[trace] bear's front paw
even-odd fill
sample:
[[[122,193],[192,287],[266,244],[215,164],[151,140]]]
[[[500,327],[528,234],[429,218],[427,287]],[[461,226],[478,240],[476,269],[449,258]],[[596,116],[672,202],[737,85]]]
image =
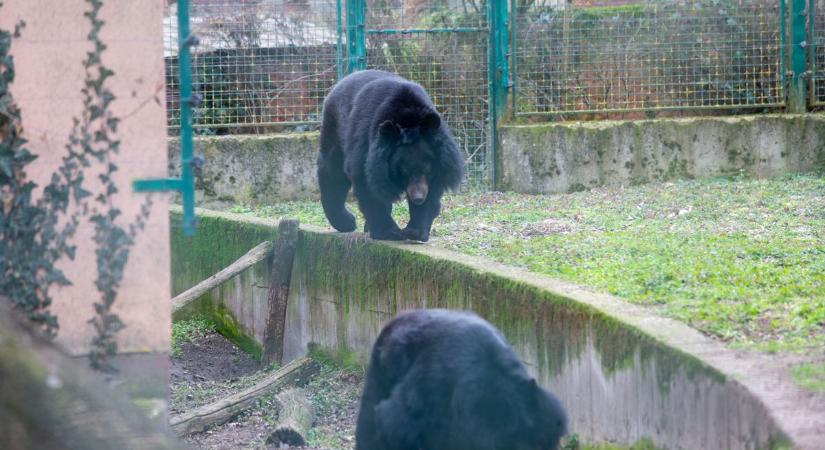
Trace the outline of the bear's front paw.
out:
[[[353,232],[356,228],[356,220],[354,216],[350,213],[348,211],[344,211],[339,214],[335,215],[327,216],[331,224],[337,231],[342,232]]]
[[[406,239],[418,241],[423,242],[427,242],[429,238],[429,232],[426,232],[417,228],[406,227],[400,232]]]
[[[369,233],[371,238],[377,240],[405,240],[406,238],[402,233],[400,229],[396,228],[395,229],[377,230],[370,230]]]

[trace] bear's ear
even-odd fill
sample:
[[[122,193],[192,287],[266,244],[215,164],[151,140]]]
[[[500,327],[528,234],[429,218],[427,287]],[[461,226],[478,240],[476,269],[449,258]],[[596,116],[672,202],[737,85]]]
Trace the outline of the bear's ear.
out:
[[[389,141],[393,141],[397,140],[400,136],[400,130],[398,126],[390,121],[391,120],[386,120],[379,125],[379,133],[380,137],[384,139]]]
[[[423,117],[420,124],[420,128],[425,132],[431,132],[436,130],[440,127],[441,119],[437,112],[429,112]]]

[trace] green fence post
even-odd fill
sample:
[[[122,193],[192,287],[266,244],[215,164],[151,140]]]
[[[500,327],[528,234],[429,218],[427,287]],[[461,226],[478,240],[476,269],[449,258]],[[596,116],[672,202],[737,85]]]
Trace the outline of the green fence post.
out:
[[[178,0],[178,50],[180,101],[180,140],[181,178],[169,178],[134,180],[133,185],[133,192],[174,191],[180,191],[182,196],[183,216],[183,235],[190,236],[194,234],[196,219],[194,213],[194,181],[193,170],[195,164],[202,162],[199,158],[193,158],[193,146],[192,109],[197,102],[197,98],[193,96],[191,77],[191,59],[190,48],[198,43],[197,39],[190,34],[189,11],[189,0]]]
[[[518,40],[517,31],[518,33],[517,22],[519,13],[517,0],[511,0],[510,11],[510,27],[509,52],[509,77],[508,82],[511,105],[511,118],[515,120],[517,108],[517,50]]]
[[[344,71],[343,50],[342,10],[341,5],[342,0],[336,0],[336,61],[337,79],[340,80],[343,76]]]
[[[817,46],[821,44],[816,39],[816,0],[809,0],[807,12],[808,22],[808,37],[807,41],[809,70],[808,73],[810,102],[811,106],[817,103],[816,90],[816,83],[818,70],[816,56]]]
[[[507,70],[507,0],[489,0],[487,5],[488,43],[488,70],[489,126],[488,137],[490,173],[490,184],[492,188],[496,189],[497,167],[497,146],[498,142],[497,131],[498,122],[502,111],[506,110]]]
[[[805,80],[808,75],[806,57],[808,43],[806,40],[806,23],[809,15],[806,6],[807,0],[791,0],[790,17],[790,68],[792,76],[788,92],[788,111],[792,113],[804,113],[806,110],[806,84]]]
[[[366,69],[366,55],[365,24],[366,4],[365,0],[351,0],[346,2],[347,18],[346,28],[347,30],[347,73],[351,73],[355,71]]]

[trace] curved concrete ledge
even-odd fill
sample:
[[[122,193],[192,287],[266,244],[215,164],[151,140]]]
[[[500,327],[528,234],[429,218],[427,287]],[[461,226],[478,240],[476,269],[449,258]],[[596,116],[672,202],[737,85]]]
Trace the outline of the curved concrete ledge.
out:
[[[825,398],[799,391],[784,372],[764,356],[735,352],[680,323],[663,318],[616,298],[521,270],[426,245],[396,244],[370,241],[359,234],[344,235],[303,226],[290,293],[284,354],[286,360],[306,353],[309,342],[365,360],[382,324],[401,310],[424,307],[472,309],[499,326],[535,375],[561,398],[571,417],[571,429],[585,443],[607,442],[625,446],[647,437],[658,447],[670,449],[702,449],[821,448],[825,427]],[[198,210],[201,223],[196,236],[189,240],[177,234],[172,237],[173,277],[176,292],[185,289],[257,244],[263,235],[274,235],[278,221]],[[203,302],[236,306],[223,308],[224,315],[256,309],[241,285],[266,286],[254,273],[215,293]],[[236,321],[244,324],[255,313],[238,314]],[[247,328],[253,339],[258,333],[254,324]],[[181,218],[173,210],[173,224]]]

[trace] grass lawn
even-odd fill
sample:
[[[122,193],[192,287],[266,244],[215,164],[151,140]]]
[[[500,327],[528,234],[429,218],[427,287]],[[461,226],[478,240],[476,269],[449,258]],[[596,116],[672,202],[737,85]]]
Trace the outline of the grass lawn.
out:
[[[736,177],[603,189],[569,194],[538,196],[504,193],[466,194],[445,197],[442,215],[435,221],[431,244],[490,259],[609,292],[633,303],[646,305],[731,344],[768,351],[804,351],[825,349],[825,177],[816,175],[793,175],[764,180]],[[234,211],[265,217],[294,217],[305,223],[328,226],[319,202],[293,202],[259,208],[235,207]],[[399,223],[407,219],[406,205],[400,202],[394,210]]]

